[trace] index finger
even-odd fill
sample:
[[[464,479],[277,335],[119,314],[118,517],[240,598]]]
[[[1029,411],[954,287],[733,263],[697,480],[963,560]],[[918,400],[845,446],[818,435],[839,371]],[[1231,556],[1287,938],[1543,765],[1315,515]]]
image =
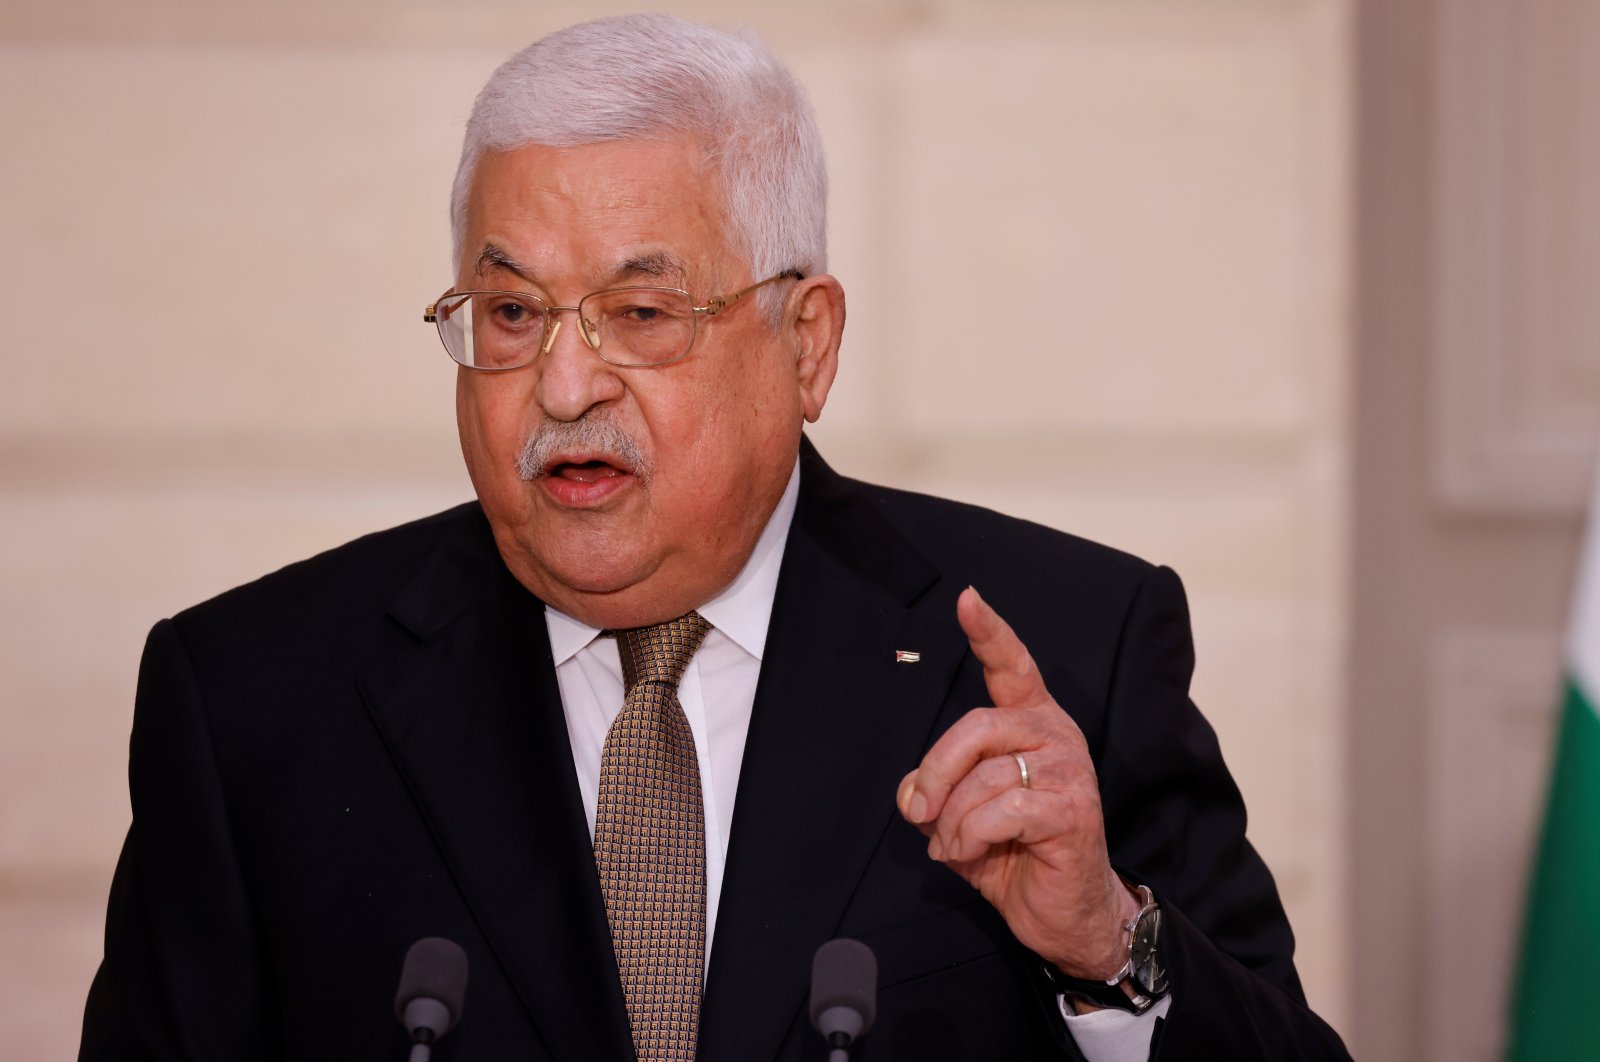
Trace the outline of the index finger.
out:
[[[995,707],[1031,707],[1050,698],[1042,678],[1029,652],[1008,624],[983,599],[974,587],[969,586],[957,599],[957,617],[975,656],[983,666],[985,683]]]

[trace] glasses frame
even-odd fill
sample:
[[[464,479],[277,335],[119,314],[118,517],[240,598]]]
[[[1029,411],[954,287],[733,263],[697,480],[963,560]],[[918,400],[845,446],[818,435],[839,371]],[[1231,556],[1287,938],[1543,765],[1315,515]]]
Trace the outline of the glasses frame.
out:
[[[424,309],[423,320],[436,326],[442,344],[454,363],[470,370],[488,373],[515,371],[531,364],[542,354],[549,353],[560,327],[559,313],[570,312],[578,314],[580,334],[589,348],[606,363],[621,368],[662,368],[676,363],[688,356],[698,335],[698,322],[703,317],[715,317],[752,292],[783,279],[804,280],[806,275],[798,269],[788,269],[730,294],[708,298],[704,305],[694,306],[695,298],[682,288],[636,285],[591,292],[571,306],[550,305],[543,298],[528,292],[486,289],[461,291],[448,289]],[[620,293],[641,291],[682,294],[689,301],[692,312],[690,337],[683,351],[669,360],[657,362],[614,361],[601,351],[598,330],[583,314],[582,308],[590,299]],[[470,365],[457,360],[444,336],[444,323],[437,315],[438,306],[447,299],[455,297],[465,298],[479,295],[508,295],[534,303],[541,311],[541,338],[534,353],[527,360],[514,365],[494,366]]]

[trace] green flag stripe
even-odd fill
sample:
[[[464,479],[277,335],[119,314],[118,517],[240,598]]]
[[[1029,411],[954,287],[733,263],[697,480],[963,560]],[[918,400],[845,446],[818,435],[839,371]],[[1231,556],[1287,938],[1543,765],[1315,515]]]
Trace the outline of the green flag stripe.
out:
[[[1600,995],[1600,921],[1600,714],[1576,682],[1570,682],[1564,705],[1546,817],[1530,890],[1522,955],[1513,1005],[1510,1062],[1553,1062],[1557,1060],[1600,1059],[1600,1023],[1593,1010]]]

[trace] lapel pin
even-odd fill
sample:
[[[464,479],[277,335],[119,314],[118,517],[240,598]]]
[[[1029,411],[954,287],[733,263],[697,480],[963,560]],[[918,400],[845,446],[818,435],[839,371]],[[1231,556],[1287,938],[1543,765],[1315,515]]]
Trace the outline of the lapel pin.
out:
[[[921,653],[917,651],[905,650],[895,650],[895,659],[896,663],[913,664],[920,662],[921,658]]]

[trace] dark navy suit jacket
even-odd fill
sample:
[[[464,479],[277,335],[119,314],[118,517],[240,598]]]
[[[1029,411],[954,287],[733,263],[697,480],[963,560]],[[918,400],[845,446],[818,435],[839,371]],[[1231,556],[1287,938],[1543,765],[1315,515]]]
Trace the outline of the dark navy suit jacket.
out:
[[[461,1024],[436,1047],[436,1060],[629,1060],[632,1051],[540,603],[508,574],[477,504],[469,504],[299,563],[157,624],[142,664],[131,749],[132,826],[112,885],[104,961],[88,998],[81,1059],[401,1060],[407,1042],[390,1009],[402,955],[417,937],[445,935],[466,947],[472,970]],[[1188,700],[1192,646],[1183,590],[1174,574],[1099,545],[971,507],[837,477],[807,445],[744,758],[703,1009],[700,1058],[706,1062],[823,1059],[805,1011],[811,953],[834,935],[864,939],[880,959],[879,1021],[855,1049],[856,1060],[1078,1058],[1033,957],[975,891],[925,855],[925,840],[895,812],[895,786],[944,728],[989,697],[954,616],[957,593],[973,583],[1020,634],[1058,701],[1084,731],[1099,775],[1112,863],[1130,879],[1149,884],[1163,905],[1174,1002],[1155,1052],[1159,1059],[1346,1058],[1337,1035],[1306,1009],[1292,961],[1293,939],[1268,871],[1244,838],[1245,812],[1210,728]],[[896,663],[898,649],[920,651],[919,664]]]

